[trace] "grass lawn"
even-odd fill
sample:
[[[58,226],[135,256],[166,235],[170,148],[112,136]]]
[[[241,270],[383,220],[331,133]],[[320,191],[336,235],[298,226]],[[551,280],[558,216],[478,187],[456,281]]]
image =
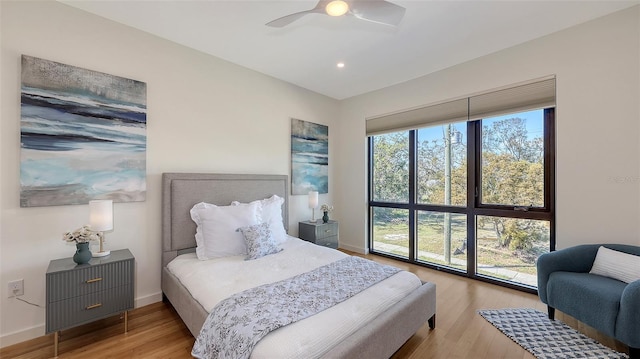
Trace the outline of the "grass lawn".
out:
[[[489,267],[505,268],[522,273],[536,275],[535,259],[538,255],[520,255],[509,249],[499,246],[494,232],[491,228],[485,227],[478,230],[477,261],[479,267]],[[375,224],[374,229],[374,242],[395,245],[403,248],[390,250],[393,254],[408,257],[408,225],[404,223],[388,223],[384,224]],[[434,256],[419,256],[418,259],[455,268],[466,269],[466,249],[463,254],[453,255],[457,247],[462,249],[466,234],[466,225],[465,216],[453,214],[452,218],[451,239],[452,263],[448,264]],[[420,221],[418,228],[418,235],[417,240],[418,250],[442,256],[444,252],[444,229],[442,225]],[[547,251],[549,243],[538,243],[535,253]],[[489,274],[489,272],[484,272],[479,268],[479,272]]]

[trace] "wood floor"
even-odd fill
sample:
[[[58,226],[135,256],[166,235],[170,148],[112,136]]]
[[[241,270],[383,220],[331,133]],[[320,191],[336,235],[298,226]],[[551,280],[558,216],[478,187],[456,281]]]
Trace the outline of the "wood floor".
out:
[[[510,307],[524,307],[537,309],[546,313],[546,308],[535,295],[525,293],[437,271],[376,256],[364,256],[381,263],[390,264],[415,273],[423,280],[437,284],[437,321],[435,330],[430,330],[426,324],[394,354],[393,359],[416,358],[450,359],[454,358],[493,359],[503,358],[516,359],[534,357],[497,330],[475,312],[480,309],[494,309]],[[114,317],[61,332],[58,358],[189,358],[194,339],[171,306],[165,303],[155,303],[129,312],[129,331],[124,335],[122,318]],[[0,349],[0,358],[53,358],[53,334]],[[556,313],[557,318],[607,346],[622,352],[627,352],[626,346],[602,335],[562,313]]]

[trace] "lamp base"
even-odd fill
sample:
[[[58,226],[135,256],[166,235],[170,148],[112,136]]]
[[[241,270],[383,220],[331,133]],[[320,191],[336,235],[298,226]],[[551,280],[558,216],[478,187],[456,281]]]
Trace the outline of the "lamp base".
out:
[[[103,251],[99,252],[92,252],[92,257],[102,257],[110,255],[110,251]]]

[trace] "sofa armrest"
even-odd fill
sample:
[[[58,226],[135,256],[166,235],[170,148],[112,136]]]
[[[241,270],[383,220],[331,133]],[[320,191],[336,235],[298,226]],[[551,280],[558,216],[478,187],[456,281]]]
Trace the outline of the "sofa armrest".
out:
[[[623,291],[620,304],[620,310],[616,322],[615,337],[631,347],[640,348],[640,280],[637,280],[628,284]]]
[[[547,285],[550,274],[557,271],[576,272],[589,272],[595,259],[600,244],[592,245],[581,245],[543,254],[538,259],[536,264],[537,268],[538,290],[539,297],[543,303],[547,304]]]

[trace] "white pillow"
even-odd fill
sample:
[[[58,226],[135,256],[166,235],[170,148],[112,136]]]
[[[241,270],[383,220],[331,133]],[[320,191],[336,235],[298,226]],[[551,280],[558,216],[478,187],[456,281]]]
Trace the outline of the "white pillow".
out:
[[[259,223],[258,212],[259,204],[249,204],[245,206],[218,206],[202,202],[195,205],[190,211],[191,217],[198,227],[195,235],[197,247],[196,252],[198,259],[203,260],[228,256],[243,255],[247,254],[247,248],[242,234],[236,231],[239,228],[254,225]]]
[[[590,273],[613,278],[628,283],[630,283],[640,279],[640,256],[630,254],[606,248],[600,245]]]
[[[282,206],[284,203],[284,199],[274,194],[272,197],[265,199],[251,202],[250,204],[258,203],[260,204],[259,215],[259,221],[269,224],[273,239],[277,244],[281,244],[285,241],[287,237],[283,222],[282,211]],[[246,204],[235,201],[231,203],[233,206],[246,205]]]

